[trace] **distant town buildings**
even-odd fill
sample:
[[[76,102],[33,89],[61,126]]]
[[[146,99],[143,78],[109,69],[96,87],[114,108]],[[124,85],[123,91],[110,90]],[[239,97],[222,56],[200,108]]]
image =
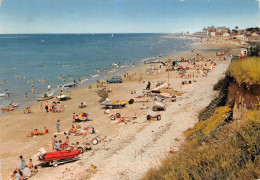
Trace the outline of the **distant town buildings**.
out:
[[[223,37],[231,39],[248,40],[260,40],[260,28],[255,28],[239,29],[237,26],[232,29],[225,27],[220,27],[210,26],[212,27],[203,28],[202,31],[194,33],[195,36],[206,37]]]

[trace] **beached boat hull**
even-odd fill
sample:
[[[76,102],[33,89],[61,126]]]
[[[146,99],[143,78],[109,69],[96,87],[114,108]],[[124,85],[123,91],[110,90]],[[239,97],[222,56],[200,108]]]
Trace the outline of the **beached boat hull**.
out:
[[[154,110],[164,110],[162,111],[166,110],[166,106],[163,102],[159,101],[154,101],[153,111]]]
[[[65,87],[74,87],[76,83],[68,83],[66,84],[62,85]]]
[[[67,94],[63,95],[57,96],[57,99],[61,101],[70,99],[70,95],[65,95]]]
[[[49,152],[45,153],[43,157],[46,162],[51,161],[60,160],[74,158],[78,156],[81,152],[78,148],[77,150],[67,150],[63,151]]]
[[[124,101],[113,101],[115,102],[108,101],[104,101],[99,104],[102,105],[106,107],[115,107],[113,108],[118,107],[125,107],[127,103]]]
[[[5,97],[7,95],[5,93],[1,93],[0,96],[1,97]]]
[[[53,98],[53,96],[49,97],[37,97],[37,101],[44,101],[49,100]]]
[[[47,96],[41,95],[43,96],[38,96],[37,99],[37,101],[44,101],[49,100],[53,98],[53,93],[52,92],[50,93],[46,93]]]

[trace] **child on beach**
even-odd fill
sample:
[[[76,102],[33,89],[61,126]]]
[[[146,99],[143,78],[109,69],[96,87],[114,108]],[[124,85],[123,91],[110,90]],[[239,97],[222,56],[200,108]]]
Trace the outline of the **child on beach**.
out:
[[[73,122],[75,122],[76,116],[74,111],[73,116]]]
[[[63,104],[61,107],[62,112],[66,111],[65,110],[65,106]]]
[[[55,145],[56,137],[58,136],[54,135],[54,137],[52,139],[52,147],[54,151],[55,149]]]
[[[48,111],[48,107],[49,105],[47,100],[45,106],[46,114]]]
[[[28,167],[32,170],[34,167],[32,162],[32,158],[31,160],[30,158]]]

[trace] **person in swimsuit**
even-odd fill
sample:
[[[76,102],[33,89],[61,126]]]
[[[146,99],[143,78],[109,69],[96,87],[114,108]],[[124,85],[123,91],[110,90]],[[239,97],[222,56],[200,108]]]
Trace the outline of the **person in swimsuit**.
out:
[[[45,104],[45,106],[46,114],[48,111],[48,105],[49,107],[48,100]]]

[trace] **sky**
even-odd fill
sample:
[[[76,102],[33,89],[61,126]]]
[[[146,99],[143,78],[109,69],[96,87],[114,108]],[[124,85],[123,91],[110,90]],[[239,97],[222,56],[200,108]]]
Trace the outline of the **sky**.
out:
[[[260,27],[260,0],[0,0],[0,34],[49,33],[161,33],[192,32],[196,32],[207,26],[224,26],[230,28],[237,26],[242,29],[249,27]]]

